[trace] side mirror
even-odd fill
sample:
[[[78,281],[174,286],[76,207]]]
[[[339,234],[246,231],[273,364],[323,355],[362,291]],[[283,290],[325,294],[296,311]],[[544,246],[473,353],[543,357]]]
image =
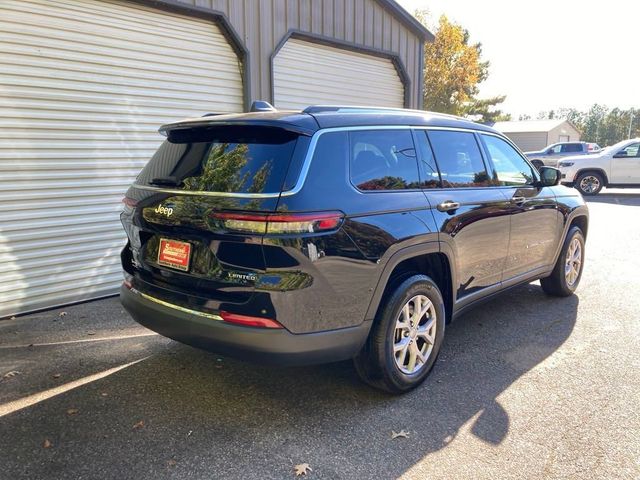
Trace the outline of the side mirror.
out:
[[[560,184],[561,174],[559,169],[552,167],[542,166],[539,171],[541,180],[540,183],[541,187],[554,186]]]

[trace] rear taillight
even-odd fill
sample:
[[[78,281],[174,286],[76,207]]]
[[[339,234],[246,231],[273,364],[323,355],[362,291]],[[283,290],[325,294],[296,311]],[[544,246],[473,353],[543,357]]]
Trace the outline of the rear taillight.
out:
[[[221,311],[220,316],[225,322],[247,326],[253,327],[277,329],[284,328],[281,324],[274,320],[265,318],[242,315]]]
[[[257,234],[274,234],[317,233],[336,229],[341,225],[344,215],[340,212],[330,212],[287,214],[253,214],[226,212],[216,212],[211,215],[211,219],[215,223],[215,227],[227,231]]]
[[[122,201],[125,206],[133,208],[134,207],[137,205],[138,201],[132,198],[128,197],[125,196],[122,200]]]

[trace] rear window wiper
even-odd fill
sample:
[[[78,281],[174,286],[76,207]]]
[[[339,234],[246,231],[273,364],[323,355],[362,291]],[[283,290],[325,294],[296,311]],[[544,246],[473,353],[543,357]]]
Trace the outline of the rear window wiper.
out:
[[[151,185],[162,186],[166,186],[177,187],[181,186],[182,182],[181,180],[174,176],[168,176],[164,177],[157,177],[152,179],[149,183]]]

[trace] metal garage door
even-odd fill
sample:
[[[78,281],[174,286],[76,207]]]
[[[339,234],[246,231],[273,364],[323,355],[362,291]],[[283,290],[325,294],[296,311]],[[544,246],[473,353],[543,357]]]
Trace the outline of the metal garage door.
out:
[[[0,316],[116,293],[121,280],[119,253],[125,241],[118,217],[123,193],[162,139],[156,129],[163,123],[187,116],[199,116],[209,111],[242,111],[242,88],[237,57],[218,27],[210,22],[168,13],[128,3],[90,0],[1,0],[0,5]]]
[[[286,109],[302,109],[309,105],[318,104],[379,106],[390,107],[404,107],[404,87],[395,67],[390,59],[323,45],[293,38],[288,40],[275,57],[273,66],[274,76],[274,103],[277,108]]]

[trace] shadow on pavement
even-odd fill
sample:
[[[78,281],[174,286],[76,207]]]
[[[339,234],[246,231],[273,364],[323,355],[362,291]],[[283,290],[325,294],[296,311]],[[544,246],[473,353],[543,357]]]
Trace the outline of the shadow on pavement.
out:
[[[605,190],[597,195],[583,198],[589,203],[609,203],[619,205],[640,206],[640,194],[638,190],[632,191],[621,191],[612,192]]]
[[[157,344],[152,357],[110,376],[0,418],[0,460],[5,478],[293,478],[292,464],[307,462],[314,466],[313,478],[396,478],[429,453],[446,447],[464,424],[477,416],[471,428],[474,435],[491,444],[500,444],[509,433],[512,412],[505,412],[497,399],[514,381],[549,357],[571,335],[576,319],[578,296],[558,300],[545,296],[537,285],[531,283],[483,305],[448,326],[440,361],[423,386],[402,397],[391,397],[360,384],[350,362],[303,368],[273,368],[239,362],[172,342]],[[410,430],[410,439],[390,440],[391,431]],[[41,447],[45,437],[54,444],[50,449]],[[68,416],[67,409],[78,408],[78,414]],[[145,425],[133,428],[141,420]]]

